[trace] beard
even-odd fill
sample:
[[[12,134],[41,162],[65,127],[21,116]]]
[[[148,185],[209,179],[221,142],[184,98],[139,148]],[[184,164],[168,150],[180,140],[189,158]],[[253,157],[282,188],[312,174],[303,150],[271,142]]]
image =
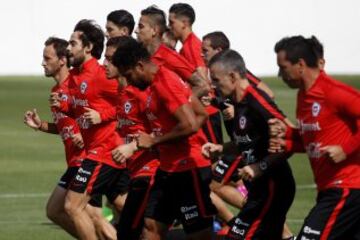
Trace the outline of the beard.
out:
[[[83,55],[79,56],[75,56],[72,54],[68,53],[67,56],[68,61],[70,66],[72,66],[76,68],[80,67],[84,62],[85,58],[85,56]]]

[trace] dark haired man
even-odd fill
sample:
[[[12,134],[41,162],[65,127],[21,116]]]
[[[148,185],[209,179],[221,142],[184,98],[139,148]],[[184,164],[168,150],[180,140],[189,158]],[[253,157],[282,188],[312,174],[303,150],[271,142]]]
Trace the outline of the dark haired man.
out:
[[[68,49],[68,55],[70,63],[74,68],[71,72],[69,85],[71,100],[67,104],[59,103],[57,94],[52,96],[52,106],[58,108],[64,112],[68,112],[73,115],[79,125],[84,141],[84,146],[86,153],[86,157],[74,179],[67,194],[65,204],[65,209],[70,216],[76,227],[80,239],[96,239],[94,226],[85,212],[85,207],[92,195],[99,194],[106,194],[109,199],[113,201],[118,195],[120,191],[126,191],[126,188],[115,193],[110,187],[113,183],[125,170],[125,165],[114,162],[112,158],[111,151],[122,142],[115,130],[116,126],[115,116],[118,93],[118,84],[116,80],[106,78],[105,70],[97,61],[101,56],[104,44],[104,35],[100,27],[92,21],[88,20],[81,20],[75,27],[70,39]],[[112,238],[116,238],[116,234],[113,230]]]
[[[143,225],[144,213],[148,198],[150,189],[153,184],[156,170],[159,164],[158,157],[155,151],[139,150],[127,160],[127,167],[130,171],[131,179],[129,187],[128,194],[121,216],[120,221],[117,226],[117,231],[118,239],[139,239]],[[126,139],[126,143],[130,144],[135,144],[134,149],[136,149],[136,142],[134,142],[134,137],[139,131],[151,133],[151,130],[147,121],[144,109],[145,109],[146,100],[148,95],[148,91],[141,91],[134,86],[128,85],[126,78],[120,75],[118,69],[112,64],[112,57],[117,48],[122,46],[133,38],[124,36],[109,39],[106,45],[105,58],[104,65],[106,69],[107,78],[117,78],[119,82],[119,101],[117,107],[117,115],[118,123],[117,130],[122,138]],[[121,145],[112,151],[113,157],[115,161],[126,161],[122,151],[126,145]]]
[[[121,9],[122,10],[115,10],[108,14],[107,18],[106,27],[105,25],[106,31],[105,35],[108,39],[110,38],[120,36],[127,36],[131,35],[135,25],[135,22],[133,17],[132,14],[125,10]]]
[[[360,199],[360,167],[359,163],[360,157],[360,92],[328,76],[323,70],[323,47],[316,37],[306,38],[302,36],[294,36],[281,39],[275,46],[279,71],[279,75],[289,87],[299,89],[297,96],[297,108],[296,115],[298,123],[298,129],[288,127],[279,119],[270,120],[270,132],[274,137],[272,151],[277,151],[284,147],[287,152],[306,152],[310,160],[318,191],[316,203],[305,220],[302,228],[298,236],[299,239],[358,239],[360,235],[359,227],[360,221],[359,213]]]
[[[175,51],[167,47],[162,42],[162,37],[167,28],[166,27],[166,20],[165,13],[161,9],[151,6],[141,11],[141,16],[137,28],[135,32],[138,40],[140,42],[145,46],[152,56],[152,61],[159,65],[162,65],[173,71],[181,77],[185,81],[189,82],[192,86],[195,95],[201,95],[208,91],[206,81],[193,65],[186,59]]]
[[[156,173],[154,185],[150,193],[149,201],[145,213],[144,239],[163,239],[168,228],[175,218],[180,218],[184,229],[191,239],[211,239],[211,231],[213,216],[215,210],[210,199],[209,181],[211,177],[210,162],[201,156],[201,145],[205,140],[204,136],[198,130],[205,119],[207,115],[197,98],[191,96],[191,92],[187,85],[174,73],[164,67],[153,63],[147,50],[139,43],[131,40],[127,45],[117,49],[113,57],[113,63],[127,79],[131,85],[143,90],[149,87],[150,91],[146,101],[145,112],[152,128],[152,134],[141,133],[137,139],[137,147],[148,149],[154,147],[158,148],[160,165]]]
[[[203,153],[207,156],[223,153],[227,158],[223,158],[217,165],[214,172],[214,179],[219,182],[226,181],[240,167],[238,174],[243,180],[249,191],[248,198],[244,206],[232,223],[226,239],[281,239],[283,227],[287,212],[293,200],[295,192],[295,185],[292,173],[286,159],[287,154],[268,154],[269,138],[267,121],[275,116],[281,119],[285,119],[285,117],[266,93],[251,85],[246,77],[246,67],[241,55],[232,50],[225,50],[213,57],[209,64],[212,79],[224,97],[231,97],[236,106],[233,131],[234,140],[221,146],[209,142],[203,146]],[[228,157],[233,156],[235,160]]]

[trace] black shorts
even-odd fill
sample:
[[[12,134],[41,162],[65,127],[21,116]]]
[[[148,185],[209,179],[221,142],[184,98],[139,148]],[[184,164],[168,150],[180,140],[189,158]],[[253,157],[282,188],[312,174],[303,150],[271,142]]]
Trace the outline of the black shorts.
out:
[[[78,171],[79,167],[69,167],[65,172],[60,179],[57,185],[67,190],[72,182]],[[102,206],[102,196],[101,194],[97,194],[92,196],[89,202],[90,205],[94,207],[98,207],[101,208]]]
[[[151,187],[154,181],[154,176],[146,176],[142,177],[137,177],[131,180],[128,193],[123,210],[121,214],[120,220],[117,226],[117,233],[118,239],[135,240],[139,239],[141,234],[144,223],[144,213],[148,200],[150,192]]]
[[[75,192],[82,193],[86,192],[91,195],[105,194],[110,201],[116,199],[113,197],[117,194],[122,194],[126,187],[119,183],[123,174],[128,171],[125,169],[117,169],[111,166],[96,161],[85,159],[82,164],[69,187],[69,189]]]
[[[284,162],[275,167],[268,173],[251,182],[248,189],[249,191],[248,198],[246,203],[241,211],[230,224],[230,229],[225,239],[250,239],[273,240],[281,239],[283,228],[285,221],[287,212],[292,204],[295,194],[295,182],[290,167],[287,162]]]
[[[68,189],[70,185],[78,171],[79,167],[68,167],[65,172],[60,179],[58,183],[58,187],[59,186],[65,189]]]
[[[231,181],[237,182],[240,179],[238,175],[237,169],[242,166],[241,165],[241,160],[243,159],[239,156],[240,157],[230,156],[224,156],[215,164],[215,168],[213,170],[213,177],[212,175],[213,180],[219,183],[225,184]]]
[[[335,239],[346,240],[351,240],[360,239],[360,189],[337,188],[333,188],[318,192],[316,204],[305,219],[304,224],[298,236],[298,239],[326,239],[331,240]]]
[[[144,216],[153,219],[169,226],[173,223],[174,219],[179,219],[181,222],[186,233],[194,233],[212,227],[213,217],[216,213],[216,208],[212,203],[210,197],[210,190],[209,186],[211,179],[211,171],[210,167],[206,167],[180,172],[176,172],[172,173],[163,171],[158,169],[155,176],[155,181],[150,193],[147,207]]]

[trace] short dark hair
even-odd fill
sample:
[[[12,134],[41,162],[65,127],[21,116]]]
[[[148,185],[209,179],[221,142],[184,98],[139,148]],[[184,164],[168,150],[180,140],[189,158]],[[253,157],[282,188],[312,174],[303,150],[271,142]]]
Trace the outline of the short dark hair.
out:
[[[222,50],[226,50],[230,48],[230,42],[226,35],[223,32],[219,31],[216,31],[209,33],[204,36],[203,37],[203,41],[205,40],[209,40],[210,42],[210,46],[214,49],[221,48]]]
[[[149,16],[156,26],[158,26],[160,31],[160,36],[165,32],[167,27],[166,24],[166,15],[164,11],[153,5],[141,11],[141,15],[145,16]]]
[[[97,59],[100,59],[104,46],[104,34],[100,26],[93,21],[93,20],[84,19],[79,21],[76,25],[74,29],[74,33],[76,31],[82,32],[80,38],[82,42],[83,46],[89,46],[91,42],[93,46],[91,53],[91,55]]]
[[[274,49],[276,53],[278,53],[283,50],[286,54],[286,59],[293,64],[298,63],[300,59],[304,59],[308,67],[318,67],[318,62],[319,58],[323,58],[324,53],[322,44],[318,40],[314,35],[310,38],[306,38],[300,35],[298,36],[286,37],[277,42]]]
[[[243,78],[247,77],[246,76],[247,71],[245,63],[242,56],[237,52],[235,50],[227,49],[229,50],[225,50],[218,53],[212,58],[211,59],[209,63],[209,68],[213,65],[218,63],[222,64],[225,68],[235,71]]]
[[[125,10],[121,9],[122,10],[117,10],[110,12],[107,16],[107,21],[111,21],[112,22],[119,27],[126,27],[128,30],[130,35],[132,34],[135,24],[134,18],[132,14]]]
[[[169,10],[170,13],[173,13],[178,16],[182,16],[187,17],[191,25],[195,22],[195,19],[196,17],[194,9],[191,6],[191,5],[184,3],[178,3],[172,5]]]
[[[112,58],[112,63],[121,71],[125,71],[132,68],[136,65],[138,61],[144,60],[145,61],[149,61],[150,59],[150,55],[146,48],[140,43],[135,40],[134,38],[126,36],[125,38],[125,35],[122,39],[122,43],[118,46]]]
[[[54,37],[50,37],[45,41],[44,45],[46,46],[50,46],[52,45],[54,47],[56,54],[58,58],[67,57],[67,51],[68,41],[65,40],[60,38]]]

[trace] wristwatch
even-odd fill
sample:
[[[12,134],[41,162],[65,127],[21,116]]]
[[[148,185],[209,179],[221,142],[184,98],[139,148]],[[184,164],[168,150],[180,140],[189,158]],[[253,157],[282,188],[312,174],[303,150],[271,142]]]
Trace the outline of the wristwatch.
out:
[[[267,160],[263,160],[259,162],[259,166],[260,170],[265,171],[267,170],[268,166],[268,161]]]

